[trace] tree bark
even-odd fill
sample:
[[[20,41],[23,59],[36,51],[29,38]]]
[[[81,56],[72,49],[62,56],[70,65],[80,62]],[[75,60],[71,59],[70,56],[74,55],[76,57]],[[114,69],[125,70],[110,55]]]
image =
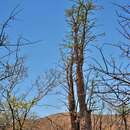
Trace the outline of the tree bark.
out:
[[[91,111],[85,111],[84,113],[84,117],[83,115],[81,119],[80,117],[80,130],[92,130],[92,126],[91,123],[92,125],[91,120]]]
[[[91,121],[91,112],[92,111],[88,110],[85,99],[86,99],[86,95],[84,83],[83,68],[84,59],[83,48],[77,44],[75,47],[76,61],[76,72],[77,88],[77,92],[79,104],[80,112],[80,130],[92,130]]]
[[[71,126],[71,130],[79,130],[78,125],[79,127],[78,123],[79,123],[77,120],[77,114],[75,102],[74,89],[74,85],[73,81],[74,83],[73,78],[73,56],[72,56],[69,62],[66,67],[66,75],[68,86],[69,87],[68,90],[69,90],[68,95],[68,101],[70,116]]]

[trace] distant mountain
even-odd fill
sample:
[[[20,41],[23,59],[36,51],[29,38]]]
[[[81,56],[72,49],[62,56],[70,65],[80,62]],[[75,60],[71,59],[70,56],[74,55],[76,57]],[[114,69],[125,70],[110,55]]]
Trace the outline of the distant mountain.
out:
[[[70,122],[69,113],[58,113],[60,114],[51,115],[44,118],[41,118],[37,120],[31,122],[30,120],[25,126],[26,130],[71,130]],[[113,116],[107,115],[92,115],[92,118],[93,130],[125,130],[123,122],[122,123],[121,117],[120,117],[116,115],[111,115]],[[128,118],[127,116],[128,130],[130,130],[130,115]]]

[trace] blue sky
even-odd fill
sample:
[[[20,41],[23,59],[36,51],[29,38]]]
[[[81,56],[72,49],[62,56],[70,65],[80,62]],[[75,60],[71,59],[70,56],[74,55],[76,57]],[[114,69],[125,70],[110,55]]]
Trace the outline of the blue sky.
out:
[[[26,66],[28,67],[28,71],[29,77],[25,80],[28,85],[26,86],[31,86],[31,83],[33,83],[37,76],[41,74],[45,71],[50,68],[53,68],[57,63],[59,59],[59,45],[63,40],[67,31],[67,27],[65,15],[64,11],[69,7],[69,0],[1,0],[0,9],[0,21],[3,21],[9,14],[12,9],[18,4],[20,4],[19,9],[23,9],[23,11],[19,13],[15,22],[11,24],[12,25],[8,28],[9,36],[10,40],[15,41],[20,34],[31,41],[43,40],[41,42],[36,45],[30,46],[23,48],[23,54],[25,55],[26,59]],[[105,31],[106,35],[104,38],[98,40],[98,43],[113,42],[118,42],[120,37],[119,34],[116,29],[118,27],[116,14],[115,13],[115,8],[112,2],[119,3],[127,2],[130,0],[96,0],[96,1],[99,5],[103,6],[104,9],[100,11],[97,11],[96,15],[98,25],[99,25],[96,31],[100,33]],[[60,109],[46,108],[45,107],[36,109],[39,115],[43,116],[51,114],[62,111],[64,107],[61,106],[61,111]],[[45,99],[45,104],[48,103],[52,105],[56,105],[58,100],[53,97],[49,97]],[[107,51],[111,52],[111,49]],[[59,105],[60,106],[60,103],[58,103]]]

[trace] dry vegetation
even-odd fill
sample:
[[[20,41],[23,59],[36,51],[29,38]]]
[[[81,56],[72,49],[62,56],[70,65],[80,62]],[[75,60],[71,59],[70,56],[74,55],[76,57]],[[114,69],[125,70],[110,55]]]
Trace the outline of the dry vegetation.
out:
[[[25,130],[71,130],[70,116],[69,113],[61,113],[57,114],[45,117],[46,118],[41,118],[35,121],[34,120],[35,124],[33,122],[33,124],[32,128],[29,122],[29,127],[27,127],[26,125]],[[112,115],[92,115],[92,129],[95,130],[125,130],[124,125],[123,127],[123,122],[121,122],[121,118],[119,116],[115,115],[116,116]],[[127,116],[128,124],[128,130],[130,130],[130,115],[128,118]]]

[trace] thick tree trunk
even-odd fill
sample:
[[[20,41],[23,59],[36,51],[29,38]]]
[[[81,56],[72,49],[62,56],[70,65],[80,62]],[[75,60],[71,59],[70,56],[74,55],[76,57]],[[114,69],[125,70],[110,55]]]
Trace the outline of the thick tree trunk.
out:
[[[85,92],[84,88],[85,90],[84,86],[83,75],[83,71],[82,73],[81,69],[77,69],[77,85],[78,89],[77,87],[78,91],[78,96],[80,111],[80,130],[92,130],[91,121],[91,113],[92,112],[88,111],[85,101]]]
[[[80,114],[80,130],[92,130],[91,121],[91,111],[88,110],[87,107],[85,99],[86,99],[86,92],[84,84],[83,68],[84,59],[83,48],[77,44],[75,47],[76,61],[76,72],[77,88],[77,92],[79,104]]]
[[[75,102],[74,89],[74,85],[73,81],[74,83],[73,78],[73,56],[72,56],[67,66],[66,67],[66,75],[68,86],[69,87],[68,90],[69,90],[68,95],[68,101],[70,116],[71,126],[71,130],[79,130],[78,126],[77,115]]]
[[[82,118],[80,120],[80,130],[92,130],[92,128],[91,123],[92,125],[91,120],[91,111],[86,111],[84,112],[84,116],[82,116]]]

